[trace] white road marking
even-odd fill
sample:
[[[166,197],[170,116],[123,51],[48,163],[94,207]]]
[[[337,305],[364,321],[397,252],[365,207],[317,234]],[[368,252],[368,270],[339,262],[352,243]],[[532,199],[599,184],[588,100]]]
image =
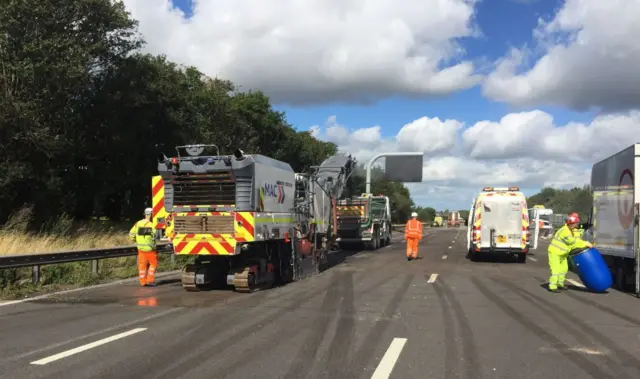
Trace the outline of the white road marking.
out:
[[[443,255],[442,258],[443,260],[447,259],[447,255]]]
[[[388,379],[407,341],[407,338],[394,338],[375,371],[370,379]]]
[[[431,274],[428,280],[427,279],[427,283],[434,283],[436,280],[438,276],[438,274]]]
[[[455,243],[457,241],[453,240],[452,243]]]
[[[537,259],[533,257],[529,257],[530,260],[536,262],[537,262]]]
[[[575,286],[583,288],[585,288],[585,286],[583,284],[572,279],[567,279],[565,280]]]
[[[147,330],[147,328],[137,328],[126,332],[122,333],[78,347],[32,362],[29,364],[38,365],[44,365],[60,359],[65,358],[78,353],[94,348],[119,339],[141,332]]]
[[[452,249],[452,246],[447,247],[450,249]]]

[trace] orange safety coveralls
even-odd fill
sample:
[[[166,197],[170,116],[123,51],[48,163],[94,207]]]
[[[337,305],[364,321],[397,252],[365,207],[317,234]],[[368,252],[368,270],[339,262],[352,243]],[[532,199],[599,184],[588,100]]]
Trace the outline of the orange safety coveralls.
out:
[[[155,274],[158,264],[158,254],[156,248],[156,243],[153,233],[153,223],[144,219],[135,223],[130,232],[130,238],[136,243],[138,251],[138,260],[139,282],[142,286],[155,284]],[[149,267],[147,271],[147,266]]]
[[[422,237],[422,223],[415,219],[411,219],[406,223],[405,230],[405,238],[407,242],[407,247],[406,256],[413,259],[417,258],[418,250],[418,244]]]

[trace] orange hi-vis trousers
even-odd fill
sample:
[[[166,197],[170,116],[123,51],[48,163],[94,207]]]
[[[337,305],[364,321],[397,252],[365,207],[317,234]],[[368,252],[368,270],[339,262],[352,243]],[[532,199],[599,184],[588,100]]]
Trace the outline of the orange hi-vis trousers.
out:
[[[155,251],[142,251],[138,250],[138,259],[139,281],[142,286],[155,283],[155,275],[158,264],[158,253]],[[147,265],[149,266],[147,271]]]
[[[407,242],[407,258],[417,258],[419,240],[423,239],[422,238],[422,224],[416,219],[411,219],[406,223],[405,230],[405,238]]]
[[[407,238],[407,247],[406,254],[407,258],[412,257],[410,258],[416,259],[418,255],[418,252],[419,238]]]

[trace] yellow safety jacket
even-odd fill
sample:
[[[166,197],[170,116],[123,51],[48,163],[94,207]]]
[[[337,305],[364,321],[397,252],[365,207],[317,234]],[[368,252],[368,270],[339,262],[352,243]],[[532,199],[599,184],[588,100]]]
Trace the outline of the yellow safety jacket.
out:
[[[557,255],[567,255],[572,250],[576,248],[582,248],[587,247],[586,242],[576,235],[570,230],[565,223],[555,234],[549,246],[548,251],[549,253]]]
[[[138,250],[147,252],[156,250],[156,241],[154,235],[153,222],[142,219],[134,224],[132,228],[130,229],[129,234],[131,240],[136,243]]]

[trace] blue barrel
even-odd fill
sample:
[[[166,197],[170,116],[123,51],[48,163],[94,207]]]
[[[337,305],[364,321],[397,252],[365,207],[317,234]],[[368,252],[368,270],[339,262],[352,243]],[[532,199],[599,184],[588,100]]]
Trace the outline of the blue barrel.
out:
[[[608,267],[601,255],[596,248],[588,248],[576,254],[571,255],[570,259],[584,285],[590,290],[594,292],[603,292],[610,288],[613,283],[613,279]]]

